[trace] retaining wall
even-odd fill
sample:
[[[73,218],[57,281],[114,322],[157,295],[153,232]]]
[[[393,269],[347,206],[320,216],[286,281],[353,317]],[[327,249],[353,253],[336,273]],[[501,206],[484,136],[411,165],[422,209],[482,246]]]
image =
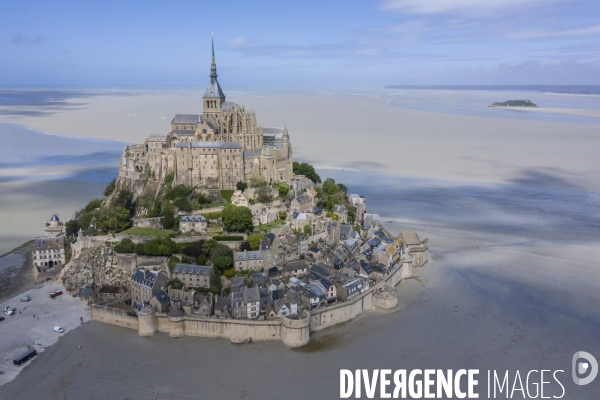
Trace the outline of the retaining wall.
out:
[[[124,327],[139,330],[139,323],[138,318],[130,316],[124,310],[96,305],[91,305],[91,319],[94,320],[111,324]]]

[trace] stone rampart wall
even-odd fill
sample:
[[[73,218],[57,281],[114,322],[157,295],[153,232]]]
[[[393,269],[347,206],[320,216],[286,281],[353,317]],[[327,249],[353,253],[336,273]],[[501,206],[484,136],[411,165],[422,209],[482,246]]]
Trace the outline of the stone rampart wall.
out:
[[[126,311],[114,308],[106,307],[98,305],[91,305],[91,319],[94,320],[137,330],[139,327],[139,323],[138,318],[134,317],[128,315]]]
[[[228,338],[235,342],[240,342],[248,340],[256,341],[275,340],[281,340],[281,320],[258,321],[229,319],[221,318],[189,316],[184,316],[184,331],[186,336],[193,336],[219,338]],[[158,332],[170,332],[171,325],[167,314],[161,313],[156,313]]]

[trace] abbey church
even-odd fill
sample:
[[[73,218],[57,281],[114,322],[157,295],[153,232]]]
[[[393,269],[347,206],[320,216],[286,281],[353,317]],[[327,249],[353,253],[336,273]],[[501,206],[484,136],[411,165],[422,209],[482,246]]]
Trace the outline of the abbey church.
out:
[[[164,136],[152,135],[142,144],[127,146],[122,156],[119,171],[118,187],[132,189],[139,183],[151,178],[161,182],[169,172],[174,174],[174,185],[181,184],[203,188],[224,189],[234,189],[238,181],[244,182],[260,174],[268,183],[289,182],[292,177],[292,150],[287,128],[266,128],[258,126],[255,114],[234,102],[228,102],[218,82],[213,40],[210,81],[203,97],[203,114],[176,114],[171,123],[171,131]]]

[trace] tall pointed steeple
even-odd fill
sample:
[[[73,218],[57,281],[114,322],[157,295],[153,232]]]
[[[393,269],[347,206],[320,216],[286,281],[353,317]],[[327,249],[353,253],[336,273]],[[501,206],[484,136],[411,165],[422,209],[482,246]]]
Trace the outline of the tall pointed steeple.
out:
[[[222,103],[225,102],[225,96],[218,82],[214,48],[214,33],[211,41],[212,47],[212,58],[211,65],[210,82],[203,97],[203,107],[204,109],[203,114],[206,121],[210,115],[215,122],[219,119],[219,115],[221,111]]]
[[[211,81],[213,78],[217,78],[217,73],[215,57],[214,46],[214,32],[212,32],[212,40],[211,38],[212,44],[212,54],[211,71],[211,75],[210,73]]]

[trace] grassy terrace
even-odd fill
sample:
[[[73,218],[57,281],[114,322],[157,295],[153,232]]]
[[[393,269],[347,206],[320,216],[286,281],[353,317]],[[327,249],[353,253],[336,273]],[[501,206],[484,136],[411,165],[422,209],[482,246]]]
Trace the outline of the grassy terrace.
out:
[[[271,229],[280,226],[284,225],[287,223],[285,221],[281,220],[277,220],[267,224],[263,224],[256,227],[259,231],[264,232],[266,232]]]
[[[231,199],[234,192],[234,190],[221,190],[220,193],[221,197],[227,201],[227,203],[231,203]]]
[[[173,233],[173,231],[169,230],[156,229],[152,228],[139,227],[135,227],[121,232],[121,234],[126,234],[134,236],[153,236],[160,237],[167,236]]]

